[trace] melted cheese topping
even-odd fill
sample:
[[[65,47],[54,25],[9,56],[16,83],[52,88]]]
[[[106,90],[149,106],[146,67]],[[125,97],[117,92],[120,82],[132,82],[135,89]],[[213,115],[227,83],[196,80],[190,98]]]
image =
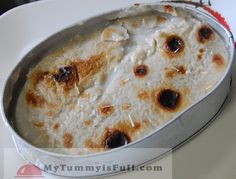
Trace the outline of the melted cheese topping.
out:
[[[227,66],[227,52],[223,41],[217,33],[208,25],[194,18],[189,14],[169,6],[165,6],[161,11],[154,14],[118,18],[113,24],[85,37],[73,39],[71,43],[54,52],[43,60],[28,74],[28,78],[18,100],[16,111],[16,125],[20,135],[35,146],[45,148],[62,148],[59,152],[71,154],[81,154],[97,152],[120,146],[144,137],[163,126],[166,122],[172,119],[179,113],[196,102],[213,89],[222,77]]]

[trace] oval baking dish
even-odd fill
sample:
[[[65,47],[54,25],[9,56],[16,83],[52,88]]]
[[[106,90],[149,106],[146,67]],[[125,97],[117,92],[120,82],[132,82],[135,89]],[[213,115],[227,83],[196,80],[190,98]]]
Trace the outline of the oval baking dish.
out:
[[[2,99],[2,113],[18,150],[25,159],[45,171],[45,165],[72,165],[77,166],[110,164],[139,165],[159,157],[180,145],[209,123],[217,114],[224,103],[230,90],[233,56],[234,58],[234,43],[232,34],[214,19],[194,6],[174,3],[156,3],[141,5],[137,4],[131,7],[106,13],[89,19],[58,32],[35,47],[23,58],[15,68],[6,82]],[[26,97],[26,101],[33,110],[32,116],[46,118],[38,108],[46,105],[49,108],[57,109],[54,104],[62,105],[70,99],[78,102],[72,91],[78,89],[80,97],[84,99],[79,102],[79,107],[84,106],[91,108],[99,108],[95,111],[100,115],[93,120],[87,120],[89,114],[83,119],[80,109],[74,113],[87,128],[79,128],[80,131],[85,130],[79,139],[74,132],[65,132],[69,125],[69,120],[73,118],[73,114],[67,112],[67,108],[59,108],[60,114],[50,110],[46,114],[51,117],[44,121],[32,121],[33,125],[38,128],[44,127],[50,119],[55,121],[57,115],[63,114],[61,118],[51,124],[53,131],[57,131],[61,125],[64,132],[61,137],[59,131],[42,137],[47,139],[53,136],[60,137],[63,142],[59,142],[55,139],[55,148],[50,145],[39,145],[37,140],[41,142],[41,134],[29,133],[33,130],[26,122],[28,110],[21,101],[22,93]],[[87,54],[86,50],[82,48],[77,52],[80,56],[75,60],[73,54],[66,53],[78,39],[82,42],[85,38],[96,38],[97,31],[104,43],[95,44],[100,48],[109,52],[102,52],[96,55]],[[100,176],[120,172],[118,171],[88,171],[84,172],[70,171],[46,171],[59,176],[78,177]],[[182,76],[190,74],[190,79],[194,82],[193,73],[200,74],[204,77],[195,87],[193,82],[194,95],[199,95],[194,102],[187,104],[194,96],[188,95],[189,89]],[[94,95],[102,93],[98,90],[85,91],[91,88],[91,84],[86,81],[94,81],[102,84],[104,92],[108,97],[96,103],[96,100],[82,101],[90,95],[96,99],[104,98]],[[50,78],[50,85],[56,83],[64,91],[56,91],[58,101],[51,100],[51,89],[49,85],[44,88],[35,87],[38,82],[47,81],[48,74]],[[86,152],[79,156],[78,148],[86,147],[80,144],[82,138],[89,134],[89,126],[94,123],[92,130],[95,135],[85,142],[88,148],[92,148],[92,152]],[[60,55],[70,59],[72,55],[73,60],[65,64],[63,60],[58,62],[57,69],[52,72],[36,70],[35,69],[49,69],[53,66],[50,61]],[[154,107],[162,120],[156,121],[150,119],[155,117],[153,112],[149,120],[144,120],[138,123],[135,116],[144,116],[146,111],[150,110]],[[118,120],[114,117],[111,123],[103,122],[118,111],[120,116],[125,115],[131,124],[131,128],[125,123],[119,122],[116,126],[111,126]],[[193,55],[196,48],[196,63],[180,65],[178,59],[184,59],[183,54]],[[180,27],[166,32],[169,29],[164,26],[153,33],[150,29],[165,23],[172,16],[174,20],[166,23]],[[133,78],[135,87],[129,92],[118,93],[120,86],[125,86]],[[197,33],[190,34],[192,28],[190,21],[182,22],[180,16],[185,16],[184,12],[196,25]],[[134,100],[132,104],[123,100],[136,93],[137,88],[137,99],[144,105],[138,106],[138,102]],[[158,83],[164,84],[159,88],[155,88],[156,76],[161,76],[158,71],[163,71],[164,77]],[[116,94],[115,101],[122,101],[122,104],[110,104],[108,94]],[[152,56],[156,53],[161,53],[163,57],[159,57],[157,62],[151,64]],[[34,94],[32,86],[44,95],[50,103],[43,98]],[[93,49],[91,44],[84,44],[89,52],[94,52],[98,49]],[[168,85],[168,80],[178,79],[174,87]],[[200,69],[205,68],[210,71],[212,67],[214,73],[209,75]],[[212,66],[204,62],[203,58],[210,58],[213,63]],[[119,56],[129,50],[135,52],[130,55]],[[189,37],[183,37],[176,32],[189,33]],[[147,33],[145,34],[136,27],[143,26]],[[135,104],[134,113],[126,112]],[[144,39],[149,42],[148,47],[140,42]],[[212,40],[216,40],[213,45],[203,46]],[[108,58],[113,61],[104,65],[104,59]],[[78,106],[69,105],[69,109],[77,110]],[[210,57],[206,56],[208,48],[212,49]],[[95,132],[99,125],[108,125],[101,127],[101,131]],[[144,132],[148,126],[154,126],[152,130]],[[129,48],[120,48],[127,41]],[[149,90],[138,87],[146,85],[150,86]],[[112,68],[112,72],[107,76],[103,74]],[[71,131],[76,130],[77,123],[72,125]],[[196,39],[196,47],[194,41],[186,41],[192,37]],[[211,54],[220,44],[221,48],[216,50],[217,54]],[[198,65],[202,65],[196,73],[194,69]],[[131,69],[130,77],[124,69]],[[154,38],[150,42],[148,37],[151,33]],[[145,79],[152,79],[151,84],[146,83]],[[137,44],[141,43],[137,48],[133,48],[133,44]],[[131,26],[125,22],[129,17]],[[221,72],[215,74],[215,68]],[[151,148],[157,149],[146,153]],[[219,51],[226,54],[220,56]],[[31,83],[27,83],[29,79],[33,79]],[[113,83],[112,88],[106,86]],[[157,66],[163,65],[163,70]],[[174,68],[168,67],[170,63]],[[208,90],[201,93],[204,88]],[[127,40],[135,36],[131,41]],[[68,93],[64,99],[64,93]],[[130,68],[128,64],[133,64]],[[115,74],[119,70],[120,74]]]

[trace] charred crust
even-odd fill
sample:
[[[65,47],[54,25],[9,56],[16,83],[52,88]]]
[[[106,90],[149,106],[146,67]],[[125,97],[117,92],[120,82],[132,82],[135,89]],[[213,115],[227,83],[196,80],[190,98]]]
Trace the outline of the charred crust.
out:
[[[167,37],[165,42],[164,44],[164,48],[165,52],[167,55],[167,56],[172,58],[173,57],[177,57],[183,53],[185,46],[185,44],[182,38],[177,35],[173,34],[175,35],[171,35]]]
[[[214,39],[214,33],[212,29],[208,26],[206,25],[202,25],[197,31],[197,41],[200,43],[204,44],[208,42],[209,41]]]
[[[54,79],[59,83],[61,83],[65,84],[64,89],[67,91],[74,87],[74,86],[78,81],[79,83],[79,77],[77,71],[76,66],[72,65],[70,66],[60,67],[57,73],[53,75]]]
[[[175,111],[179,109],[180,105],[181,105],[182,97],[181,93],[175,90],[171,89],[164,89],[160,91],[156,94],[156,100],[158,105],[159,103],[159,105],[162,109],[172,112],[170,111]]]
[[[89,139],[85,141],[85,145],[87,148],[94,149],[108,149],[107,146],[107,140],[113,135],[111,134],[117,133],[114,131],[116,131],[123,134],[127,142],[127,144],[131,142],[132,142],[132,136],[133,136],[138,132],[141,130],[142,126],[140,123],[136,122],[132,125],[127,121],[120,121],[122,122],[118,122],[115,126],[110,128],[106,128],[100,138],[100,139],[95,142],[91,139]]]
[[[111,131],[108,133],[105,139],[105,145],[104,147],[108,149],[111,149],[120,147],[124,145],[128,145],[126,144],[130,143],[130,138],[123,132],[118,130],[114,130],[114,131],[111,132]]]

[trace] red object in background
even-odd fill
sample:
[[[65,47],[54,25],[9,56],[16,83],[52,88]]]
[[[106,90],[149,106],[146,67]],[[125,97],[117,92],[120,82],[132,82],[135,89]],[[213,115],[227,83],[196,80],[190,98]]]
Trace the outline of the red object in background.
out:
[[[229,25],[223,16],[218,12],[212,9],[208,6],[204,5],[203,8],[205,10],[208,12],[218,20],[218,22],[219,22],[230,31],[231,30]],[[235,43],[235,49],[236,47],[236,41]]]
[[[15,177],[18,178],[33,177],[41,177],[39,178],[43,177],[42,172],[40,169],[33,165],[29,164],[25,165],[24,165],[19,168]]]
[[[205,10],[215,17],[217,20],[229,30],[230,30],[230,27],[223,16],[218,12],[205,5],[203,7],[204,11]]]

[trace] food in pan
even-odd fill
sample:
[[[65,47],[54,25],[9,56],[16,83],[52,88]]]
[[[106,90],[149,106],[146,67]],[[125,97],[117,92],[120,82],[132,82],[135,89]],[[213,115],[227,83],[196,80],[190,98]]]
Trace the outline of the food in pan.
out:
[[[174,8],[167,5],[152,12],[120,17],[94,32],[81,36],[79,34],[43,59],[28,73],[27,80],[18,99],[16,110],[16,127],[20,135],[35,146],[43,148],[61,148],[60,152],[82,154],[100,152],[123,146],[141,139],[155,131],[206,95],[215,87],[224,75],[228,62],[227,49],[221,36],[207,23],[199,20],[180,8]]]

